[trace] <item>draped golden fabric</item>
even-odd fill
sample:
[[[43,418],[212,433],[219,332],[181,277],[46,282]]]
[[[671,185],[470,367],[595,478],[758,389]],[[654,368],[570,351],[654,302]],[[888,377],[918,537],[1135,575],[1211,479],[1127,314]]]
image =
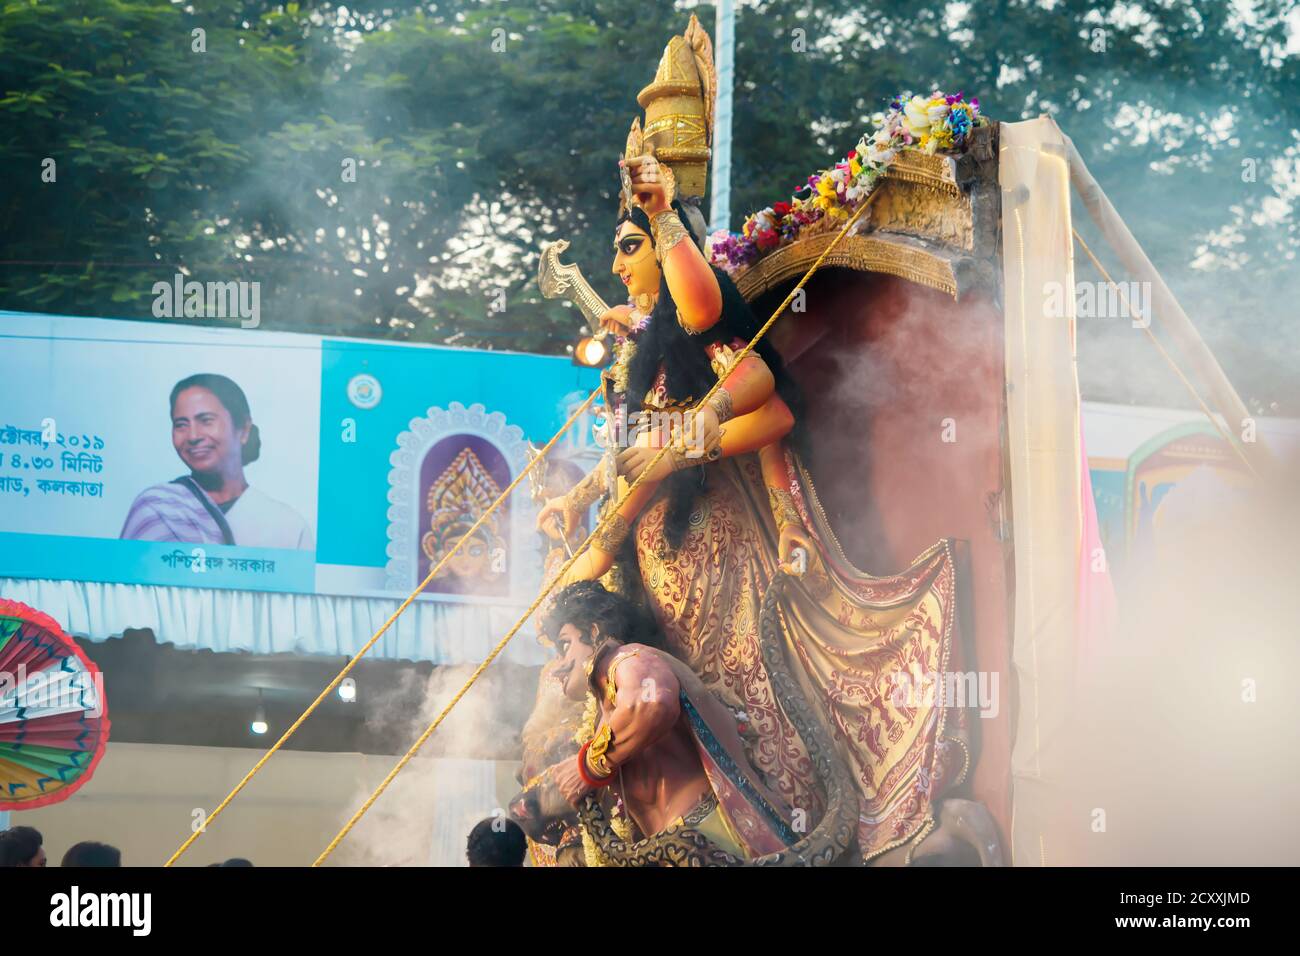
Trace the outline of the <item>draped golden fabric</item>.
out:
[[[865,860],[929,831],[934,799],[963,778],[969,761],[958,709],[950,715],[943,676],[954,669],[955,570],[949,542],[937,542],[900,575],[876,578],[852,567],[835,541],[806,474],[791,488],[797,505],[822,546],[806,577],[790,588],[780,610],[791,666],[827,719],[858,784],[861,800],[859,843]],[[759,614],[763,595],[777,572],[777,533],[756,456],[749,455],[708,466],[682,548],[669,554],[662,532],[667,500],[663,495],[648,507],[633,529],[644,590],[667,635],[670,651],[687,663],[714,693],[745,711],[757,740],[750,756],[776,792],[815,820],[823,810],[806,749],[776,703],[759,648]]]

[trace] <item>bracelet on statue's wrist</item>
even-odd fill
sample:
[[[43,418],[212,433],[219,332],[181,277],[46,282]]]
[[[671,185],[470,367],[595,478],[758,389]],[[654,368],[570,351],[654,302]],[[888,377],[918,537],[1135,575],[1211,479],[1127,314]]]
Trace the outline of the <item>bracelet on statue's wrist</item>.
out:
[[[792,495],[787,490],[769,487],[769,502],[779,531],[783,530],[790,525],[802,525],[802,519],[794,503]]]
[[[608,723],[603,723],[587,744],[586,762],[588,767],[597,778],[604,779],[612,776],[614,769],[606,756],[608,749],[613,742],[612,729]],[[613,703],[613,683],[611,678],[606,687],[606,694],[611,704]]]
[[[726,388],[719,386],[707,403],[707,406],[713,410],[720,425],[734,418],[734,404],[732,396]]]
[[[606,777],[596,777],[587,764],[587,755],[591,740],[580,747],[577,757],[579,774],[584,783],[591,789],[598,789],[612,783],[614,776],[612,772]]]
[[[721,445],[720,441],[714,443],[712,447],[704,449],[702,454],[692,456],[688,454],[684,443],[675,440],[670,446],[669,457],[674,472],[679,471],[717,461],[722,457]]]
[[[583,510],[601,497],[602,491],[598,481],[592,480],[590,475],[572,488],[564,497],[567,505],[574,510]]]

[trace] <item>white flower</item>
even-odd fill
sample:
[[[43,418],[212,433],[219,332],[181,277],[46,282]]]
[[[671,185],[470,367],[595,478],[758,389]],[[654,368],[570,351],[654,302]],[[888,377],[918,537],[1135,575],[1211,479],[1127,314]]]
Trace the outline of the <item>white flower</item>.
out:
[[[904,105],[905,124],[909,132],[914,136],[918,137],[928,131],[930,123],[927,107],[927,100],[918,95],[913,97]]]
[[[946,102],[942,102],[927,109],[927,115],[930,125],[941,125],[948,116],[950,109]]]

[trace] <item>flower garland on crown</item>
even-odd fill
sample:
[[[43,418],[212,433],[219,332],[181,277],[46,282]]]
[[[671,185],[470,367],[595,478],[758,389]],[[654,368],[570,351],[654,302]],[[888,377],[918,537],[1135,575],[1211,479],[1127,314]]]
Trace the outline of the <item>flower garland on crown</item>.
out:
[[[873,190],[881,176],[902,150],[917,150],[930,154],[963,150],[973,129],[989,123],[980,113],[978,97],[966,102],[963,93],[945,94],[935,90],[928,97],[903,93],[892,99],[888,113],[873,115],[874,134],[865,134],[845,159],[809,177],[788,202],[778,202],[749,216],[739,234],[720,229],[709,236],[708,253],[712,263],[733,275],[747,268],[777,248],[795,241],[806,228],[814,223],[847,219]]]

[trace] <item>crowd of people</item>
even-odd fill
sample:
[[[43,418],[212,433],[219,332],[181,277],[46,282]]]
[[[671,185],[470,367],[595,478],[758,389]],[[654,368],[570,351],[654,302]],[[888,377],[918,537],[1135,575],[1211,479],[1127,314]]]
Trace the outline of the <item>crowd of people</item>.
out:
[[[482,820],[472,829],[467,842],[467,859],[470,867],[523,867],[527,848],[524,834],[517,824],[507,818],[492,817]],[[48,862],[42,833],[33,826],[17,826],[0,833],[0,867],[46,867]],[[122,855],[119,849],[108,844],[94,841],[83,841],[72,846],[64,855],[60,865],[64,867],[122,867]],[[253,862],[239,857],[209,864],[210,867],[253,867]]]
[[[43,845],[44,839],[41,831],[29,826],[17,826],[0,833],[0,867],[47,867],[48,858]],[[122,866],[122,855],[120,849],[105,843],[94,841],[82,841],[67,850],[60,863],[60,867],[102,867],[113,868]],[[208,865],[216,867],[252,867],[253,863],[243,858],[233,858]]]

